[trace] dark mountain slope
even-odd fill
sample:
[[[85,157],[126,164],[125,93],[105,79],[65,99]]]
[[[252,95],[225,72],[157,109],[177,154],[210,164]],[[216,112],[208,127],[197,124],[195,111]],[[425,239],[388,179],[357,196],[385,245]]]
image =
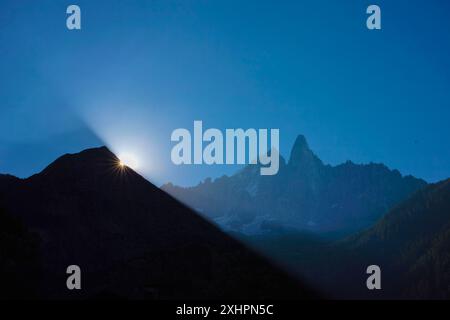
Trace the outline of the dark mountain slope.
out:
[[[2,193],[6,191],[10,188],[12,188],[19,183],[20,183],[21,180],[19,178],[9,175],[0,174],[0,192]]]
[[[287,164],[281,158],[279,174],[272,176],[261,176],[257,165],[248,166],[236,174],[230,177],[225,176],[214,181],[209,179],[193,188],[182,188],[169,184],[162,186],[164,190],[183,202],[219,223],[223,228],[248,234],[274,231],[275,227],[294,228],[316,232],[333,232],[350,233],[371,226],[386,212],[395,205],[426,185],[425,181],[409,176],[404,177],[396,170],[391,170],[381,164],[359,165],[349,162],[334,167],[324,164],[310,149],[304,136],[300,135],[296,140]]]
[[[430,185],[395,207],[370,229],[337,242],[305,234],[268,235],[243,238],[257,248],[272,256],[292,270],[299,273],[322,291],[335,298],[370,299],[450,299],[450,179]],[[367,275],[366,270],[368,266],[374,264],[381,267],[381,290],[368,290],[366,286]]]
[[[0,206],[0,281],[1,285],[0,294],[0,299],[15,298],[35,298],[39,292],[36,291],[37,285],[37,280],[40,270],[40,265],[38,255],[39,240],[37,236],[32,234],[17,219],[6,213],[6,211]]]
[[[386,291],[400,297],[417,298],[450,298],[450,178],[439,183],[433,184],[418,192],[412,197],[396,207],[371,229],[347,240],[344,245],[349,247],[351,251],[360,252],[362,257],[369,257],[373,261],[377,261],[384,266],[386,277]]]
[[[314,296],[311,291],[295,282],[268,262],[218,230],[212,225],[128,168],[119,169],[117,159],[106,147],[84,151],[78,154],[63,156],[40,173],[24,180],[1,176],[0,181],[0,201],[10,216],[20,220],[30,233],[36,234],[39,239],[39,257],[41,270],[38,289],[41,297],[94,297],[100,295],[115,295],[132,298],[250,298],[306,298]],[[67,265],[79,265],[83,273],[83,289],[78,292],[69,292],[65,286]]]

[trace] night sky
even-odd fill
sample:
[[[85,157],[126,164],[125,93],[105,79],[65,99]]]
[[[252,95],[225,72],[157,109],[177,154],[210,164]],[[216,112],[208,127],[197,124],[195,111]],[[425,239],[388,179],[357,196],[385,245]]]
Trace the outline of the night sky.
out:
[[[215,177],[235,172],[237,166],[174,166],[170,159],[170,133],[177,128],[193,129],[193,120],[202,120],[205,128],[280,128],[280,153],[287,157],[297,134],[304,134],[313,150],[325,163],[338,164],[349,159],[357,163],[380,162],[405,174],[411,174],[431,182],[450,177],[450,1],[375,1],[382,9],[382,31],[370,31],[366,27],[368,1],[167,1],[1,1],[0,5],[0,172],[25,177],[38,172],[61,154],[81,151],[86,148],[107,145],[114,152],[135,154],[140,163],[139,172],[158,185],[169,181],[184,185],[192,185],[209,176]],[[66,7],[71,4],[80,5],[82,13],[82,30],[69,31],[66,27]]]

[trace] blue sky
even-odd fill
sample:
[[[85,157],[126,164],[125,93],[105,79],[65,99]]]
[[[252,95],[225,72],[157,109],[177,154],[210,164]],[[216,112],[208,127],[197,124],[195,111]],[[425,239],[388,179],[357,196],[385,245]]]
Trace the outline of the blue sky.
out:
[[[446,1],[310,1],[95,1],[3,1],[0,10],[0,172],[26,177],[39,171],[61,154],[106,144],[115,152],[135,153],[144,165],[140,172],[157,185],[169,181],[184,185],[192,185],[209,176],[215,177],[233,172],[238,168],[231,166],[173,166],[170,159],[172,130],[183,127],[192,130],[193,120],[202,120],[205,127],[225,128],[280,128],[280,152],[287,157],[297,134],[304,134],[315,152],[325,163],[338,164],[349,159],[358,163],[381,162],[404,173],[434,181],[450,177],[450,72],[450,3]],[[382,9],[382,31],[370,31],[365,27],[366,7],[377,3]],[[70,4],[80,5],[82,12],[82,31],[66,30],[66,7]]]

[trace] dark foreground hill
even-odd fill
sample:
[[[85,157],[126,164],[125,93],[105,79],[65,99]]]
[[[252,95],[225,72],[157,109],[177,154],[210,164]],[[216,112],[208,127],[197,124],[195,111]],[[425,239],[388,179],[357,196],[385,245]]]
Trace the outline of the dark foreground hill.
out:
[[[273,176],[261,176],[258,165],[250,165],[234,175],[221,177],[213,181],[209,178],[195,187],[183,188],[168,184],[161,187],[167,192],[208,217],[214,219],[223,229],[249,234],[279,233],[288,229],[306,230],[318,233],[328,232],[347,234],[369,227],[379,220],[381,216],[398,203],[409,197],[413,193],[426,185],[425,181],[409,176],[403,176],[396,170],[391,170],[382,164],[359,165],[349,161],[337,166],[326,165],[311,151],[304,136],[299,135],[296,140],[287,163],[281,157],[279,173]]]
[[[225,234],[129,168],[119,168],[117,159],[107,148],[103,147],[61,157],[42,172],[27,179],[22,180],[9,176],[0,175],[0,279],[4,285],[0,287],[1,298],[20,297],[59,298],[74,297],[84,298],[107,297],[180,299],[211,298],[286,298],[295,299],[317,297],[311,290],[295,281],[270,263]],[[82,291],[70,291],[66,289],[66,268],[70,265],[79,265],[82,272]]]
[[[430,185],[395,207],[370,229],[337,242],[327,241],[313,236],[295,234],[269,237],[265,236],[247,239],[254,245],[301,274],[318,288],[333,298],[372,299],[450,299],[450,179]],[[369,276],[366,272],[368,265],[378,265],[381,269],[381,290],[367,290],[366,281]]]
[[[349,252],[358,253],[361,260],[367,263],[371,262],[379,264],[385,274],[385,295],[406,298],[450,299],[450,178],[441,182],[430,185],[393,209],[378,223],[372,229],[350,238],[343,243]]]

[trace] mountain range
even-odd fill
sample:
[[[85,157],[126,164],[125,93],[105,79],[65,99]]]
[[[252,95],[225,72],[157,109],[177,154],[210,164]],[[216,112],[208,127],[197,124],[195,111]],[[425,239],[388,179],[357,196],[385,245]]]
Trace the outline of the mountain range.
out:
[[[27,179],[21,179],[8,175],[0,176],[0,298],[141,299],[304,299],[324,297],[343,299],[450,299],[450,178],[432,185],[410,176],[402,177],[399,172],[379,164],[357,165],[350,162],[334,167],[324,164],[309,148],[304,137],[299,135],[288,162],[283,161],[280,173],[272,177],[259,175],[257,166],[248,166],[233,176],[205,181],[196,187],[185,189],[168,185],[164,187],[194,208],[200,208],[206,219],[162,190],[156,187],[130,168],[119,166],[119,159],[105,147],[97,148],[62,156],[41,172]],[[82,270],[82,290],[69,291],[66,287],[66,267],[77,264]],[[381,268],[383,290],[368,290],[366,286],[366,267],[376,264]],[[220,221],[235,237],[231,237],[208,220]],[[341,237],[328,237],[326,232],[340,232]]]
[[[329,233],[350,234],[371,226],[395,205],[404,200],[418,190],[426,186],[426,182],[411,176],[402,176],[398,170],[391,170],[382,164],[356,164],[350,161],[336,166],[326,165],[313,153],[303,135],[298,135],[287,163],[281,156],[280,169],[276,176],[260,176],[258,165],[249,165],[232,176],[224,176],[215,180],[207,179],[194,187],[182,188],[169,183],[161,187],[168,193],[215,222],[225,230],[249,234],[275,233],[300,230],[321,233]]]
[[[225,234],[212,224],[152,184],[128,167],[121,167],[116,156],[104,147],[62,156],[40,173],[23,180],[7,175],[0,175],[0,284],[0,298],[105,298],[160,299],[269,298],[311,298],[319,296],[306,285],[298,281],[252,250]],[[66,268],[70,265],[78,265],[82,272],[82,289],[70,291],[66,286]]]

